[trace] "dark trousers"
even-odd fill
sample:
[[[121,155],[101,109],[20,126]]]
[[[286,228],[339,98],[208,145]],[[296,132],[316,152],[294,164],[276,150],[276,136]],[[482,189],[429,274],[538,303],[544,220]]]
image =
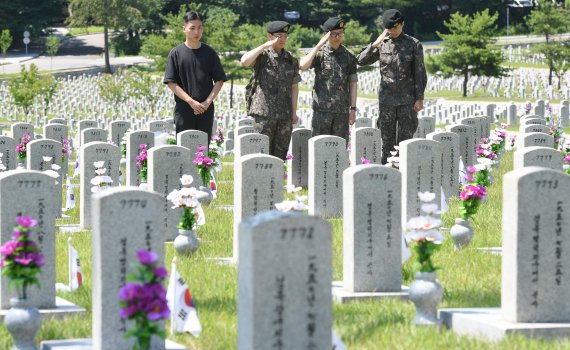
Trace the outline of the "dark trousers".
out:
[[[381,131],[382,143],[382,164],[386,164],[389,157],[391,156],[390,151],[395,151],[394,146],[397,146],[401,142],[412,138],[418,126],[417,112],[414,111],[413,104],[396,106],[381,104],[379,106],[379,112],[378,127]]]
[[[193,109],[187,103],[177,103],[175,107],[174,120],[177,134],[183,131],[190,130],[197,130],[205,132],[208,134],[208,146],[211,140],[214,117],[214,104],[211,104],[206,112],[195,116]]]
[[[286,159],[292,132],[292,123],[291,119],[287,117],[283,118],[259,116],[254,116],[255,121],[254,126],[255,130],[261,134],[269,136],[269,154],[286,161]]]

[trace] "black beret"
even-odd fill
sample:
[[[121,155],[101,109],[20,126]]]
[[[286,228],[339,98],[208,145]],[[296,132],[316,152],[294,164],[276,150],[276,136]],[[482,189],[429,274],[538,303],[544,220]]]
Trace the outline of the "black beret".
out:
[[[344,29],[346,22],[340,18],[332,17],[325,21],[321,28],[326,32],[338,29]]]
[[[389,29],[395,26],[396,24],[401,23],[405,20],[404,19],[402,15],[398,10],[394,9],[390,9],[383,12],[383,25],[385,29]]]
[[[267,32],[270,33],[276,33],[281,32],[288,33],[289,29],[290,29],[290,25],[288,22],[282,21],[272,21],[267,24]]]

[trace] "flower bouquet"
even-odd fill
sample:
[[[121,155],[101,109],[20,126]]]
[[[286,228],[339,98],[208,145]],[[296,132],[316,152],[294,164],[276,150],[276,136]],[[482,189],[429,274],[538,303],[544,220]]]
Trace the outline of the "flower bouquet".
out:
[[[136,166],[137,164],[138,173],[141,183],[141,187],[145,187],[146,186],[142,185],[147,183],[148,175],[148,144],[140,144],[139,147],[139,153],[136,158],[137,158],[137,161]]]
[[[27,288],[32,285],[40,286],[37,275],[45,264],[39,248],[30,238],[30,229],[36,225],[37,221],[27,216],[16,217],[17,225],[12,233],[12,238],[0,247],[2,275],[9,279],[8,288],[16,288],[18,297],[10,300],[11,307],[4,319],[4,324],[13,337],[14,349],[36,349],[35,336],[41,325],[41,317],[37,309],[28,307],[28,300]]]
[[[570,175],[570,152],[566,152],[568,153],[565,153],[565,157],[563,159],[563,164],[564,162],[563,169],[566,173]]]
[[[69,157],[70,149],[69,139],[66,138],[62,140],[62,153],[60,162],[62,166],[64,166],[66,157],[68,158]]]
[[[294,211],[303,211],[308,210],[308,206],[305,203],[308,197],[306,196],[301,196],[297,194],[302,190],[302,187],[296,187],[293,185],[286,185],[285,188],[288,194],[291,194],[295,197],[292,199],[287,199],[282,202],[275,204],[276,209],[283,212]]]
[[[436,279],[435,271],[440,268],[433,264],[432,257],[435,252],[440,249],[444,237],[439,230],[443,222],[434,216],[438,214],[438,207],[436,203],[431,203],[436,197],[434,193],[424,192],[417,195],[423,203],[421,209],[424,215],[412,218],[407,222],[405,238],[407,243],[411,245],[416,255],[416,261],[413,265],[413,268],[416,272],[414,282],[410,285],[409,298],[416,306],[416,315],[412,323],[419,325],[437,325],[439,322],[437,316],[437,306],[441,300],[443,295],[443,289]]]
[[[92,186],[91,189],[91,193],[96,193],[108,187],[113,181],[109,175],[105,175],[107,169],[104,167],[106,162],[102,161],[97,161],[93,163],[95,168],[95,172],[96,176],[92,178],[90,182]]]
[[[137,252],[137,257],[138,261],[135,265],[136,272],[128,275],[128,281],[120,290],[118,295],[119,301],[121,307],[120,314],[121,319],[133,321],[133,325],[124,336],[136,338],[133,350],[146,350],[150,349],[151,341],[153,336],[165,337],[165,333],[158,321],[170,318],[170,311],[167,304],[166,293],[163,283],[168,274],[167,270],[163,267],[158,265],[158,256],[156,253],[142,249]]]
[[[195,236],[195,231],[197,227],[205,223],[205,216],[200,204],[199,199],[208,196],[208,194],[193,187],[187,187],[194,181],[191,175],[183,175],[180,180],[183,186],[180,190],[175,189],[167,196],[167,200],[171,200],[173,209],[178,208],[182,209],[178,226],[179,234],[174,241],[174,246],[178,253],[188,255],[196,251],[199,246],[199,241]]]
[[[201,145],[198,148],[198,152],[195,153],[195,158],[193,161],[197,168],[199,174],[202,180],[203,187],[208,187],[210,178],[211,169],[217,165],[214,161],[203,153],[206,149],[206,147]]]
[[[29,134],[24,134],[20,140],[20,142],[17,146],[15,150],[18,159],[21,164],[19,164],[19,167],[23,167],[23,162],[25,162],[27,157],[27,144],[30,142],[31,138]]]

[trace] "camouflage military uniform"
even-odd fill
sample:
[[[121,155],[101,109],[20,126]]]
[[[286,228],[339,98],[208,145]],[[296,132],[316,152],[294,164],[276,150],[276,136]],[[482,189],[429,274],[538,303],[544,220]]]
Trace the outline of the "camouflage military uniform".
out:
[[[372,48],[371,43],[358,55],[358,64],[367,65],[379,60],[380,66],[381,81],[379,91],[379,113],[378,126],[382,134],[383,150],[382,163],[386,163],[391,151],[399,142],[412,138],[418,126],[417,114],[413,108],[415,101],[424,99],[424,92],[427,81],[427,75],[425,70],[422,44],[416,39],[403,33],[396,38],[386,37],[378,48]]]
[[[292,85],[301,81],[298,60],[292,56],[290,52],[283,50],[280,55],[272,48],[268,48],[255,60],[254,71],[259,73],[258,79],[259,83],[254,92],[249,114],[255,118],[254,127],[256,131],[269,137],[270,148],[269,153],[285,161],[292,132],[292,107],[291,103]]]
[[[317,54],[311,64],[311,68],[315,68],[315,81],[313,91],[313,117],[312,122],[313,136],[324,135],[333,135],[342,137],[348,140],[349,120],[350,94],[349,86],[351,82],[357,82],[357,60],[355,56],[342,45],[335,50],[327,42]]]

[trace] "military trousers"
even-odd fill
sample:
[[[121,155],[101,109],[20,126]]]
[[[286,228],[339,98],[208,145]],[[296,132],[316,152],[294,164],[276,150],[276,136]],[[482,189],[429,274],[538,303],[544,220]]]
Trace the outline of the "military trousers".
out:
[[[417,112],[415,112],[412,104],[393,106],[394,105],[379,104],[379,116],[377,125],[381,132],[382,144],[382,164],[386,164],[389,157],[391,156],[390,151],[394,151],[394,146],[397,146],[401,142],[412,138],[418,126]]]
[[[329,135],[338,136],[348,141],[349,131],[349,112],[341,113],[337,113],[314,110],[312,118],[312,136]]]
[[[279,158],[285,161],[289,147],[292,133],[292,121],[290,117],[270,117],[253,115],[255,120],[254,127],[258,133],[269,136],[269,154]]]

